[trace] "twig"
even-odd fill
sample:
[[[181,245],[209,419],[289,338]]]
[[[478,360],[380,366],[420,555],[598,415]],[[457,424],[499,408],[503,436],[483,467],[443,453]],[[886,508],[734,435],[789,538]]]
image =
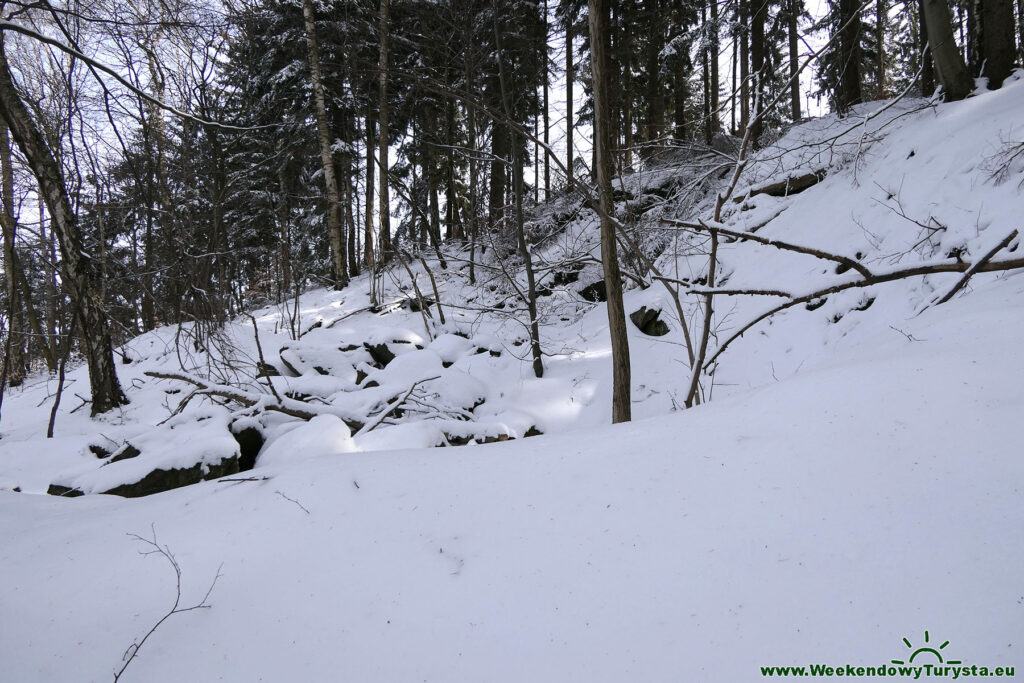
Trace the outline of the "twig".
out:
[[[162,616],[137,643],[133,643],[126,650],[122,658],[123,662],[121,669],[114,674],[113,681],[117,683],[127,668],[135,658],[144,644],[167,619],[174,615],[199,609],[207,609],[211,606],[207,602],[218,580],[221,576],[221,569],[223,565],[219,566],[215,576],[201,601],[190,607],[179,607],[182,595],[181,588],[181,568],[174,556],[166,545],[162,545],[157,541],[155,526],[151,526],[152,539],[148,539],[136,534],[127,534],[133,538],[153,548],[151,550],[139,552],[143,555],[149,555],[158,554],[165,558],[170,564],[176,574],[176,596],[171,609]]]
[[[854,288],[862,288],[916,276],[953,272],[964,272],[971,268],[975,268],[975,272],[999,272],[1024,268],[1024,257],[1002,261],[979,263],[973,266],[960,262],[944,262],[921,265],[874,275],[870,278],[834,285],[792,299],[761,314],[743,326],[719,346],[717,350],[705,364],[705,370],[727,349],[729,345],[758,323],[784,310],[826,295]]]
[[[394,410],[402,405],[408,398],[419,384],[437,379],[441,376],[437,376],[415,381],[405,393],[405,394],[391,402],[371,421],[364,425],[361,429],[357,431],[354,437],[359,437],[371,431],[380,425]]]
[[[963,288],[978,270],[991,260],[997,253],[1008,246],[1018,234],[1018,230],[1014,229],[1002,240],[988,252],[979,259],[967,270],[959,281],[942,297],[933,305],[940,305],[947,302],[958,292]],[[922,312],[933,304],[928,304],[917,313]]]
[[[293,503],[299,507],[303,511],[308,515],[311,514],[310,511],[297,500],[290,497],[284,494],[280,490],[275,490],[275,493],[285,499]]]
[[[695,223],[662,218],[661,223],[682,228],[696,232],[709,232],[716,231],[722,235],[743,240],[748,240],[782,250],[791,251],[808,255],[824,260],[836,262],[856,271],[866,278],[872,277],[872,273],[865,267],[854,259],[840,255],[833,254],[809,247],[797,245],[779,240],[767,238],[753,233],[733,231],[717,226],[710,226],[703,222]]]

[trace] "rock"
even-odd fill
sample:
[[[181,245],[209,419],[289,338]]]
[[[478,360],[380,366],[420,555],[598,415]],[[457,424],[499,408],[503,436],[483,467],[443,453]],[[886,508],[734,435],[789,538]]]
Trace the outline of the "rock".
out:
[[[669,333],[669,329],[666,323],[660,319],[661,309],[649,309],[644,306],[630,314],[630,318],[632,321],[641,332],[650,336],[663,336]]]
[[[90,444],[87,448],[92,454],[101,459],[109,457],[112,452],[99,445],[94,444]]]
[[[239,446],[240,452],[238,460],[238,471],[247,471],[253,469],[257,457],[265,442],[264,437],[260,430],[253,426],[248,426],[238,431],[232,430],[232,434]]]
[[[585,287],[577,292],[584,300],[592,302],[607,302],[607,293],[605,283],[602,279]]]
[[[126,441],[125,444],[114,453],[113,456],[109,462],[113,463],[128,459],[134,458],[140,455],[142,451]]]
[[[552,283],[555,286],[561,286],[573,283],[577,281],[583,266],[581,265],[574,270],[562,271],[556,271],[553,276]]]
[[[368,352],[373,360],[382,368],[387,366],[396,356],[384,343],[372,344],[364,342],[363,346]]]
[[[52,484],[48,487],[47,494],[56,496],[67,497],[78,497],[84,495],[83,492],[77,489],[56,484]]]
[[[260,378],[265,377],[280,376],[281,373],[274,366],[262,361],[257,361],[257,377]]]
[[[407,308],[412,312],[420,312],[421,310],[420,299],[415,297],[407,297],[402,303],[402,307]],[[428,308],[436,303],[429,298],[424,296],[423,299],[423,304]]]
[[[197,483],[204,480],[211,480],[239,472],[239,459],[237,455],[233,455],[213,465],[208,465],[205,474],[202,463],[198,463],[189,468],[173,469],[168,470],[156,469],[152,471],[140,480],[134,483],[121,485],[101,493],[131,498],[145,496]],[[70,494],[55,494],[59,495],[72,495]]]

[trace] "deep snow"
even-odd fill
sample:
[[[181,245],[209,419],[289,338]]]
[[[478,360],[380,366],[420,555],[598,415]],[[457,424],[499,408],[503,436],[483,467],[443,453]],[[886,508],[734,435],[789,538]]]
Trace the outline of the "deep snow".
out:
[[[688,378],[678,322],[667,337],[647,337],[630,325],[636,423],[607,427],[610,397],[606,312],[574,295],[595,271],[588,265],[578,283],[561,287],[543,304],[547,373],[541,381],[531,377],[519,322],[475,309],[508,296],[501,289],[476,291],[454,275],[441,280],[449,324],[426,330],[417,311],[342,316],[366,305],[366,279],[341,294],[315,291],[302,297],[303,328],[325,321],[297,342],[280,331],[280,310],[256,311],[267,361],[287,358],[302,376],[274,378],[276,389],[324,396],[323,414],[308,424],[276,417],[262,426],[269,439],[247,481],[209,482],[141,499],[91,496],[68,500],[36,495],[56,481],[97,492],[158,466],[216,461],[236,448],[226,430],[230,410],[198,400],[159,428],[188,388],[143,376],[145,369],[180,370],[170,328],[141,336],[126,347],[133,363],[118,367],[133,403],[121,412],[90,421],[72,394],[88,381],[76,370],[51,441],[43,439],[52,383],[44,378],[5,399],[0,466],[0,489],[0,656],[6,681],[110,680],[129,644],[141,638],[174,601],[174,572],[130,534],[156,538],[172,550],[183,571],[183,604],[198,602],[222,566],[208,609],[175,615],[157,629],[122,680],[595,681],[758,681],[760,666],[816,663],[877,665],[905,657],[904,637],[916,642],[927,629],[966,664],[1019,665],[1024,639],[1024,465],[1019,424],[1024,404],[1024,273],[980,276],[952,302],[917,313],[960,276],[945,275],[844,292],[811,311],[801,305],[754,329],[722,356],[710,404],[671,415]],[[758,233],[853,256],[874,270],[943,258],[955,248],[974,259],[1020,224],[1022,168],[994,179],[1002,149],[1023,137],[1024,81],[964,102],[923,108],[921,100],[901,102],[867,124],[827,117],[792,130],[752,165],[743,185],[803,169],[828,169],[824,182],[790,198],[750,197],[725,218],[733,230],[772,218]],[[801,293],[844,278],[830,263],[746,243],[723,245],[722,268],[732,286],[773,286]],[[354,437],[341,418],[362,418],[417,380],[424,411],[447,410],[425,421],[409,410],[400,421]],[[536,254],[552,262],[594,243],[593,219],[583,216]],[[765,298],[736,298],[719,305],[718,339],[773,303]],[[517,436],[509,443],[423,450],[470,423],[478,434]],[[255,347],[248,319],[226,328],[238,368],[255,368]],[[144,455],[103,467],[86,446],[128,441]],[[382,370],[370,368],[359,343],[398,340],[398,358]],[[700,276],[706,258],[661,256],[659,267],[680,277]],[[644,305],[671,308],[662,289],[628,291],[627,312]],[[201,352],[184,361],[196,373],[212,366]],[[380,387],[353,391],[358,378]],[[533,426],[546,435],[519,440]]]

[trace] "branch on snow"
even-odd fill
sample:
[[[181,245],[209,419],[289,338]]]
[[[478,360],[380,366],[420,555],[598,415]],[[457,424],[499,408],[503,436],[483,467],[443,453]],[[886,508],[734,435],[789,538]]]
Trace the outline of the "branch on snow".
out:
[[[749,240],[762,245],[769,246],[782,250],[795,252],[838,263],[857,272],[866,278],[872,277],[872,273],[864,266],[855,260],[845,256],[834,254],[813,248],[790,243],[780,240],[768,238],[747,232],[741,232],[730,230],[717,224],[712,225],[702,222],[695,223],[662,218],[661,223],[696,232],[709,232],[716,231],[721,235],[741,240]]]
[[[1015,235],[1011,234],[994,249],[973,264],[954,261],[946,261],[919,265],[876,274],[862,279],[833,285],[813,292],[792,298],[758,316],[739,329],[723,342],[703,366],[706,372],[730,344],[760,322],[780,312],[796,305],[849,289],[862,288],[912,277],[945,273],[966,273],[960,282],[964,284],[969,277],[979,272],[1000,272],[1024,268],[1024,257],[995,261],[990,260],[997,251],[1010,243]],[[950,293],[941,300],[945,301],[963,285],[959,283]]]

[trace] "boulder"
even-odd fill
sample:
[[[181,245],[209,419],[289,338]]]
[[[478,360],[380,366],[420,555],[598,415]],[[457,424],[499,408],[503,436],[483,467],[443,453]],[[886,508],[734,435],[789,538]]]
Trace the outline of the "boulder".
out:
[[[661,309],[649,309],[644,306],[630,314],[630,318],[632,321],[641,332],[650,336],[663,336],[669,333],[668,325],[664,321],[660,319]]]
[[[607,302],[607,294],[605,282],[602,279],[579,290],[579,294],[584,300],[592,302]]]

